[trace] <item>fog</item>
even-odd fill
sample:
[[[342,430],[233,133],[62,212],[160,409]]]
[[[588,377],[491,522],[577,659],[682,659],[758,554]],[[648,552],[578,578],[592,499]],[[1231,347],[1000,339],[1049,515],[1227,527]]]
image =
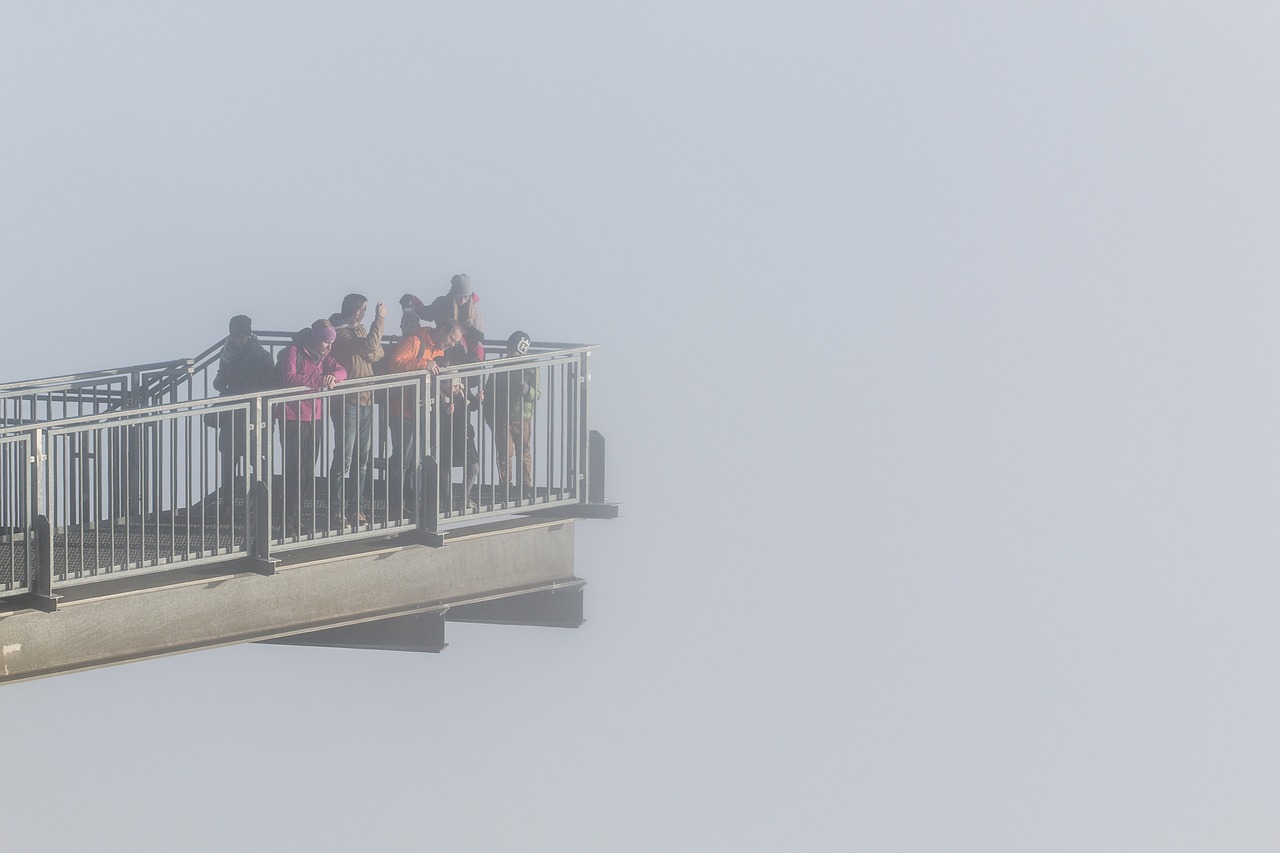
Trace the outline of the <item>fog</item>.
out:
[[[7,850],[735,850],[999,851],[1270,850],[1277,845],[1278,659],[1276,323],[1279,12],[1272,4],[746,3],[228,3],[208,4],[6,4],[0,11],[0,282],[12,308],[3,381],[192,355],[213,344],[238,312],[265,329],[292,329],[333,312],[349,290],[393,306],[403,292],[436,297],[458,271],[470,274],[491,336],[594,343],[592,421],[608,440],[608,497],[623,504],[622,519],[577,524],[577,574],[586,579],[587,624],[575,631],[452,624],[440,656],[246,645],[4,687]]]

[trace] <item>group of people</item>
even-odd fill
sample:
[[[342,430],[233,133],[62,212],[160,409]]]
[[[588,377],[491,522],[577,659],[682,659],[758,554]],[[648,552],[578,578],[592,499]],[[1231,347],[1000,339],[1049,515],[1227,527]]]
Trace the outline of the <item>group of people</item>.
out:
[[[401,297],[400,341],[383,345],[386,304],[377,303],[367,328],[368,297],[354,292],[344,298],[339,311],[298,331],[274,361],[253,331],[249,316],[232,317],[213,386],[220,394],[231,395],[294,387],[328,391],[343,383],[372,376],[425,371],[436,374],[442,367],[484,361],[485,352],[479,301],[466,274],[453,275],[448,292],[428,304],[410,293]],[[387,511],[399,517],[411,501],[419,460],[420,406],[412,384],[392,388],[287,400],[276,405],[274,413],[284,464],[284,493],[280,502],[287,534],[298,530],[302,497],[315,489],[315,466],[323,441],[325,401],[334,431],[333,451],[327,477],[331,527],[368,526],[372,503],[369,487],[375,407],[380,410],[378,420],[390,436]],[[452,501],[451,473],[454,466],[463,467],[462,504],[474,506],[479,459],[470,413],[479,410],[493,434],[499,494],[531,496],[533,489],[532,435],[535,406],[541,395],[540,371],[535,367],[494,373],[485,380],[439,382],[440,496]],[[242,424],[218,423],[223,495],[218,498],[222,518],[232,515],[231,485],[237,460],[246,458],[247,441]],[[506,357],[527,355],[531,342],[527,333],[518,330],[507,339]],[[519,455],[519,470],[512,469],[511,458]]]

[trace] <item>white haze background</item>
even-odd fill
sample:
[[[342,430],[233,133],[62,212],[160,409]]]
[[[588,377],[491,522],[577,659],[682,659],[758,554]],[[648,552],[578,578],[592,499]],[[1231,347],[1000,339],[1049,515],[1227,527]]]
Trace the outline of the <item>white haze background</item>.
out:
[[[0,283],[7,302],[4,380],[195,354],[224,334],[228,316],[246,311],[261,328],[294,328],[333,311],[351,289],[393,304],[405,290],[433,297],[456,271],[472,274],[492,337],[523,327],[539,339],[598,341],[593,420],[609,441],[609,496],[624,503],[624,519],[578,525],[577,572],[588,581],[588,623],[578,631],[455,625],[440,656],[244,645],[0,689],[6,850],[733,850],[1000,851],[1273,850],[1278,846],[1277,533],[1276,364],[1280,10],[1274,3],[109,3],[0,3]]]

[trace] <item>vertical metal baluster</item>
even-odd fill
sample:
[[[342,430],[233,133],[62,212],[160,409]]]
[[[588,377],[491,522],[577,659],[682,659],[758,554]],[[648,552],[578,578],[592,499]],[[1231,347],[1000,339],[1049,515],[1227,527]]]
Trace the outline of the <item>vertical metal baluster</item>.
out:
[[[192,512],[194,504],[193,499],[192,466],[196,461],[193,450],[192,417],[189,413],[182,417],[182,427],[181,432],[185,452],[181,455],[184,461],[182,477],[184,500],[184,552],[187,559],[192,558]],[[201,539],[199,551],[195,556],[204,556],[204,540]],[[201,522],[204,517],[204,506],[202,501]]]
[[[101,467],[103,427],[92,430],[92,477],[94,484],[91,512],[91,528],[93,536],[93,545],[94,565],[98,566],[101,562],[100,531],[100,522],[103,512],[103,491],[102,484],[103,480]],[[95,398],[94,403],[95,409],[98,404],[95,390]]]
[[[560,441],[561,463],[560,487],[559,496],[562,499],[568,496],[568,490],[571,467],[569,440],[569,426],[571,415],[571,408],[572,390],[570,386],[571,369],[569,361],[562,361],[559,378],[561,402],[560,425]]]
[[[218,454],[217,432],[215,427],[213,442],[209,437],[209,431],[204,422],[204,412],[200,412],[198,439],[200,465],[198,476],[198,489],[201,496],[200,502],[202,507],[199,520],[200,550],[202,554],[209,550],[209,524],[206,504],[210,493],[214,495],[214,511],[212,551],[217,552],[221,550],[221,531],[220,527],[221,507],[221,494],[218,487],[221,474],[221,460]],[[210,455],[214,460],[214,467],[211,475],[209,465]]]
[[[168,461],[169,475],[169,489],[165,504],[169,513],[170,545],[169,564],[175,563],[177,552],[177,540],[176,517],[178,505],[178,486],[177,471],[178,439],[177,421],[176,417],[170,416],[168,420],[169,446],[167,455],[164,459]]]

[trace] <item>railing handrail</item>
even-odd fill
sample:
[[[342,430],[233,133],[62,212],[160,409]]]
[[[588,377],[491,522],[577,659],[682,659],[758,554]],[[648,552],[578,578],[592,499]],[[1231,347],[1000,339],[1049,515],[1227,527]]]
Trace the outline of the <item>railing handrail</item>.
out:
[[[0,397],[26,392],[50,392],[98,383],[102,381],[165,370],[174,371],[175,376],[189,376],[193,370],[206,366],[215,361],[226,341],[224,337],[193,357],[183,357],[153,362],[0,383]],[[577,352],[598,347],[598,345],[572,342],[540,342],[532,343],[532,349],[541,351],[533,354]],[[274,345],[292,345],[295,332],[272,330],[255,331],[255,336],[262,342]],[[506,344],[505,339],[486,339],[482,342],[486,347],[500,348]],[[392,344],[400,342],[404,336],[386,333],[382,339]]]
[[[344,380],[332,390],[314,389],[304,386],[293,386],[235,395],[199,398],[191,400],[151,405],[0,428],[0,436],[18,434],[45,427],[72,427],[90,424],[100,425],[116,421],[135,421],[154,415],[183,412],[211,412],[223,407],[230,409],[257,399],[264,399],[266,403],[289,402],[323,396],[340,396],[365,390],[372,390],[384,383],[388,386],[407,384],[402,380],[432,375],[426,369]],[[446,367],[439,370],[439,375],[463,377],[491,372],[500,360],[504,369],[562,360],[598,349],[600,345],[577,345],[572,349],[547,351],[528,355]]]
[[[69,374],[5,383],[0,383],[0,397],[11,392],[28,390],[35,391],[58,390],[64,387],[73,387],[79,383],[91,384],[97,381],[166,369],[189,366],[194,361],[188,357],[164,361]]]

